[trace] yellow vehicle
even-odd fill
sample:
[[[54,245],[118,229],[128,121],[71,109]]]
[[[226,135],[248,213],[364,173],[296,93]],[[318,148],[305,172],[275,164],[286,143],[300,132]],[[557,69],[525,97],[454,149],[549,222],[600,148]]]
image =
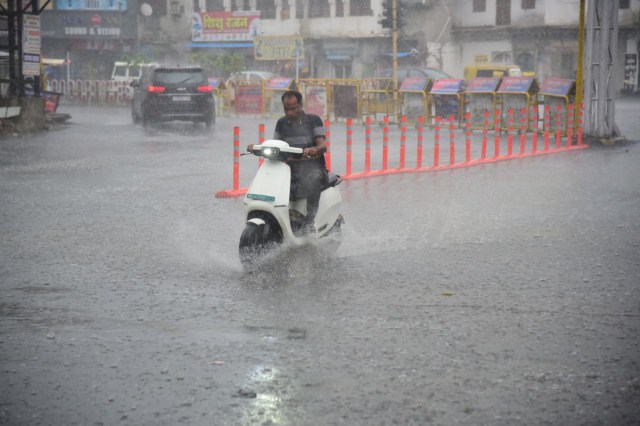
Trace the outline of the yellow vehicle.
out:
[[[510,64],[482,63],[477,63],[473,65],[465,67],[464,72],[464,79],[467,81],[477,77],[493,77],[516,76],[535,76],[535,73],[531,72],[523,72],[518,65]]]

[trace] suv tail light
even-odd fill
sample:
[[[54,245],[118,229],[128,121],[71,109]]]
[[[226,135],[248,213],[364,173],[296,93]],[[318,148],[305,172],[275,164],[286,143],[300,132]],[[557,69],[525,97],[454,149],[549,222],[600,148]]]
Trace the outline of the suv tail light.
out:
[[[198,86],[198,89],[197,87],[198,92],[209,93],[213,91],[213,89],[211,85],[201,85],[203,86]]]
[[[153,85],[148,87],[148,92],[153,93],[161,93],[165,92],[166,88],[163,86],[153,86]]]

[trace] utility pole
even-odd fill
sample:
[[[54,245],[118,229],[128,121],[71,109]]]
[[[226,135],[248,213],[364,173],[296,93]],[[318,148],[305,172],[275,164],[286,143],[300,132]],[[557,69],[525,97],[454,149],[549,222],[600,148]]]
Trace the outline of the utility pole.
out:
[[[585,4],[586,0],[580,0],[578,36],[578,55],[577,62],[576,85],[576,99],[574,107],[574,117],[578,117],[581,106],[583,102],[584,78],[584,74],[583,70],[584,64],[584,49],[585,27]],[[577,134],[577,128],[579,124],[579,120],[574,120],[574,134]]]
[[[392,0],[392,38],[393,72],[393,89],[394,109],[394,113],[397,107],[398,97],[398,60],[397,56],[398,52],[398,7],[397,0]]]
[[[619,5],[618,0],[588,0],[587,7],[584,80],[584,124],[585,134],[607,142],[615,140],[620,134],[615,121],[615,79],[617,67],[618,33],[618,17]]]

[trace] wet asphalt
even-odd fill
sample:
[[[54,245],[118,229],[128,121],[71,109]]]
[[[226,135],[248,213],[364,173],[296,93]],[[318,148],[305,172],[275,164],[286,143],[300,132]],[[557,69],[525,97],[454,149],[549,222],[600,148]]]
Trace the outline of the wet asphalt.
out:
[[[340,244],[311,244],[296,251],[286,250],[261,270],[246,273],[238,262],[237,243],[243,227],[241,198],[215,198],[215,192],[232,188],[233,126],[240,126],[242,144],[256,142],[261,121],[271,134],[275,120],[220,116],[214,131],[178,122],[149,131],[132,124],[127,108],[60,106],[72,119],[41,134],[5,136],[0,143],[0,425],[636,425],[640,418],[640,152],[639,100],[619,101],[616,120],[629,142],[435,172],[398,174],[345,181],[341,186],[346,224]],[[340,121],[332,126],[332,164],[337,173],[345,173],[345,127]],[[363,168],[363,127],[355,129],[354,172]],[[241,157],[241,186],[247,186],[256,167],[256,158]],[[380,165],[380,127],[374,127],[374,168]],[[409,129],[407,163],[415,161],[415,129]],[[433,132],[425,130],[425,158],[431,155]],[[396,168],[400,153],[394,144],[388,161]],[[390,130],[397,142],[398,128]]]

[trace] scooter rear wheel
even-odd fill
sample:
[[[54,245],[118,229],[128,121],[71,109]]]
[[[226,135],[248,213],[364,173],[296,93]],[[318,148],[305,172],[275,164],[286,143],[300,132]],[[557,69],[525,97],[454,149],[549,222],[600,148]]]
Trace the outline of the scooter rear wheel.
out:
[[[258,225],[249,221],[241,234],[239,246],[239,255],[242,266],[248,270],[260,264],[271,251],[279,245],[279,242],[268,224]]]

